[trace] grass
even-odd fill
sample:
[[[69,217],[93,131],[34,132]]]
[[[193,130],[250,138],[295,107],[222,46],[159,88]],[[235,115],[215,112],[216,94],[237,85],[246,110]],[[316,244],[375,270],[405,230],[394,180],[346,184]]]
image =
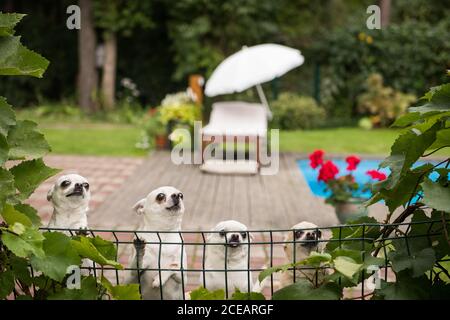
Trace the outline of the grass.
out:
[[[53,154],[69,154],[107,156],[145,156],[148,152],[135,147],[141,135],[141,130],[138,125],[117,124],[81,119],[77,120],[69,119],[53,119],[36,117],[39,124],[40,129],[45,135],[52,148]],[[318,149],[323,149],[328,153],[345,155],[351,153],[373,155],[384,157],[390,153],[390,148],[400,132],[399,130],[386,129],[366,130],[358,128],[333,128],[331,129],[280,131],[280,152],[293,152],[308,153]],[[434,156],[449,156],[449,150],[437,152]],[[19,113],[19,119],[24,114]]]
[[[91,125],[75,126],[71,125],[66,127],[41,127],[42,132],[51,146],[53,154],[71,154],[86,155],[109,156],[144,156],[148,152],[136,148],[135,145],[140,136],[140,129],[134,126],[118,125]]]
[[[389,129],[366,130],[358,128],[334,128],[328,129],[304,131],[299,130],[291,131],[280,131],[280,151],[305,152],[311,152],[317,149],[322,149],[329,153],[343,154],[352,153],[382,155],[384,156],[390,154],[390,148],[400,131]]]

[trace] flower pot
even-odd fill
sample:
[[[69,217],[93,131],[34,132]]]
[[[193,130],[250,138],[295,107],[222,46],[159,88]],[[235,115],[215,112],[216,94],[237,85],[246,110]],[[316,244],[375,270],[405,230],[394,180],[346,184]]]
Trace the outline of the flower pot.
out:
[[[362,216],[367,216],[369,210],[363,206],[364,199],[349,199],[348,201],[342,202],[338,202],[334,204],[335,211],[340,223],[344,223]]]
[[[156,149],[161,150],[167,149],[167,137],[164,135],[156,135],[155,137],[155,141]]]

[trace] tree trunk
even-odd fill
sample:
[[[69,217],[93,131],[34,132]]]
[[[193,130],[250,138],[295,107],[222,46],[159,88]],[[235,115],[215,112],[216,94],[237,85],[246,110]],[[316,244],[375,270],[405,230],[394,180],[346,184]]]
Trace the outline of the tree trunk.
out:
[[[78,101],[81,108],[87,112],[93,112],[96,108],[96,101],[95,97],[97,90],[98,77],[96,67],[96,37],[93,19],[93,15],[92,0],[79,0],[79,4],[81,11],[81,28],[79,31],[79,61],[78,84]]]
[[[392,0],[380,0],[381,19],[381,26],[384,27],[388,26],[390,22],[391,1]]]
[[[116,34],[112,32],[106,32],[104,37],[105,45],[104,43],[105,55],[102,79],[102,96],[104,105],[106,109],[113,109],[115,105],[115,95],[116,75],[117,53],[117,43]]]

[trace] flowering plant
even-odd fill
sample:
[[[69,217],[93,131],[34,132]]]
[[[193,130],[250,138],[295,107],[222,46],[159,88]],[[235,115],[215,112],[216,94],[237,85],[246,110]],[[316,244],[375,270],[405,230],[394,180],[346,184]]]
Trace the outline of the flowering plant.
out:
[[[322,150],[317,150],[309,155],[310,163],[310,167],[314,169],[318,169],[318,181],[323,181],[326,185],[326,190],[331,192],[331,195],[327,198],[326,203],[335,204],[341,202],[346,202],[355,197],[355,194],[359,191],[363,192],[370,189],[371,183],[367,183],[362,185],[356,181],[354,173],[362,159],[354,155],[348,156],[345,160],[347,174],[339,176],[340,171],[337,165],[331,160],[324,159],[325,152]],[[370,176],[372,180],[376,180],[381,181],[386,179],[386,175],[380,171],[374,170],[369,170],[365,173]]]

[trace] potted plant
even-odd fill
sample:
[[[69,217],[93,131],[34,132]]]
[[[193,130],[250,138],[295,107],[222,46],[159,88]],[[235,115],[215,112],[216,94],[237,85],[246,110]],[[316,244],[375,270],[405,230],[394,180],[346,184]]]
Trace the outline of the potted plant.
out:
[[[326,203],[331,204],[335,209],[336,214],[340,222],[344,223],[349,220],[362,215],[367,215],[367,209],[361,204],[367,200],[359,195],[370,189],[371,183],[370,182],[363,184],[358,182],[355,178],[354,173],[361,161],[359,157],[353,155],[349,156],[345,159],[347,165],[346,170],[346,174],[339,175],[340,171],[337,165],[331,160],[324,160],[324,150],[316,150],[309,156],[311,168],[318,170],[318,181],[326,184],[326,191],[330,194],[326,199]],[[386,179],[386,175],[380,171],[374,170],[369,170],[365,173],[373,180],[381,181]]]
[[[159,113],[156,109],[153,109],[150,115],[150,118],[146,121],[145,128],[146,133],[151,141],[153,139],[156,149],[162,150],[167,148],[168,144],[167,133],[166,126],[162,123],[160,118]]]

